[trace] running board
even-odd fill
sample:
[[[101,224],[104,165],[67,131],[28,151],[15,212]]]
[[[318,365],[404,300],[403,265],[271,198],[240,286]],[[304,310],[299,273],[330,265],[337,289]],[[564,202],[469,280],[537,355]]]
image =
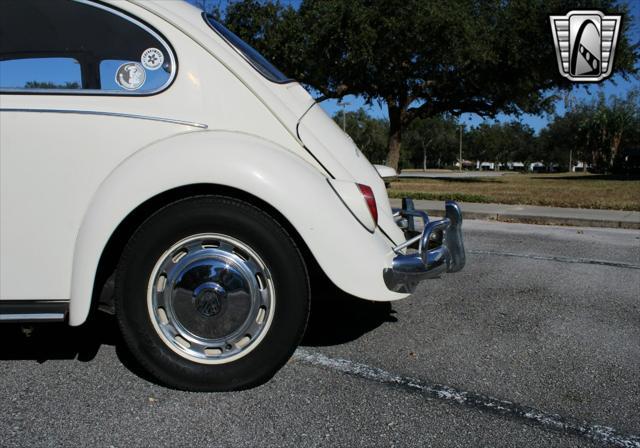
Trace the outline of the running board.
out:
[[[0,323],[25,322],[60,322],[65,321],[69,306],[69,301],[0,301]]]

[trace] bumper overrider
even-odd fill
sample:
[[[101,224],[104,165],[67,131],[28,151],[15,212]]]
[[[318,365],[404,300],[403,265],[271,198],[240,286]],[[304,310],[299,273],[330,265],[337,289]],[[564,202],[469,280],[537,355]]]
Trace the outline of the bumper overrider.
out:
[[[465,254],[462,233],[462,215],[459,205],[453,201],[446,201],[445,206],[445,217],[440,220],[430,221],[426,212],[415,209],[412,199],[404,198],[401,210],[394,210],[394,216],[398,225],[404,230],[408,240],[392,249],[397,255],[393,260],[392,267],[384,270],[383,274],[385,283],[390,290],[402,293],[412,293],[420,281],[427,279],[439,277],[442,273],[451,273],[460,271],[465,265]],[[424,223],[423,231],[416,231],[415,218],[421,219]]]

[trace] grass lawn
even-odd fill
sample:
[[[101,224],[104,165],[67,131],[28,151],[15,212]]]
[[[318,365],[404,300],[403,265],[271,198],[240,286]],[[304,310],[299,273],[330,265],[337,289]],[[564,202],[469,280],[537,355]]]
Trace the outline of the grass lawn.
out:
[[[622,177],[577,173],[535,174],[516,174],[510,173],[499,177],[427,179],[400,179],[392,183],[389,190],[390,197],[400,198],[407,196],[419,199],[445,200],[450,199],[469,202],[534,205],[565,207],[640,211],[640,178],[629,179]]]

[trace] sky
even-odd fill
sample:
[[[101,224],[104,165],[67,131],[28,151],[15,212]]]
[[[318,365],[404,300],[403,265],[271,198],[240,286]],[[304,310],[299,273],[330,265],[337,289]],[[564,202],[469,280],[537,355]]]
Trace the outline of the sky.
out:
[[[588,101],[593,98],[597,98],[600,91],[604,92],[605,96],[623,96],[633,88],[640,86],[640,81],[633,79],[627,81],[619,74],[599,83],[577,85],[570,93],[573,101]],[[460,121],[467,127],[475,127],[484,122],[507,122],[519,120],[530,126],[537,132],[546,126],[553,117],[545,115],[539,116],[525,114],[518,117],[499,114],[495,120],[485,120],[475,114],[461,114]],[[355,111],[362,107],[372,116],[378,118],[388,118],[386,106],[375,103],[368,106],[362,98],[348,96],[343,99],[345,111]],[[640,43],[640,0],[628,0],[619,2],[628,4],[633,18],[631,26],[631,43]],[[322,103],[323,108],[332,115],[342,110],[343,106],[338,105],[338,100],[327,100]],[[560,100],[555,105],[556,113],[562,116],[565,112],[564,100]],[[228,0],[207,0],[208,5],[220,5],[223,9]],[[290,4],[297,8],[301,0],[281,0],[286,4]],[[548,38],[552,39],[550,28]],[[186,0],[193,3],[198,0]],[[551,63],[556,64],[555,58]]]

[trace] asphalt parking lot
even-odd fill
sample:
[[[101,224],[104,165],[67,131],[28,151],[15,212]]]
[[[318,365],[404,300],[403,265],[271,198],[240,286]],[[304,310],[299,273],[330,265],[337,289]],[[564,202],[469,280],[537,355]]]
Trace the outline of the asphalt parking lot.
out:
[[[198,394],[170,390],[148,381],[136,368],[121,345],[112,319],[102,314],[88,328],[68,329],[61,325],[35,326],[28,337],[18,326],[0,326],[0,445],[5,446],[405,446],[538,446],[553,447],[598,446],[640,446],[640,231],[539,226],[468,221],[465,225],[468,264],[463,272],[423,284],[412,298],[392,305],[329,297],[315,303],[310,331],[291,361],[269,383],[254,389],[235,393]]]

